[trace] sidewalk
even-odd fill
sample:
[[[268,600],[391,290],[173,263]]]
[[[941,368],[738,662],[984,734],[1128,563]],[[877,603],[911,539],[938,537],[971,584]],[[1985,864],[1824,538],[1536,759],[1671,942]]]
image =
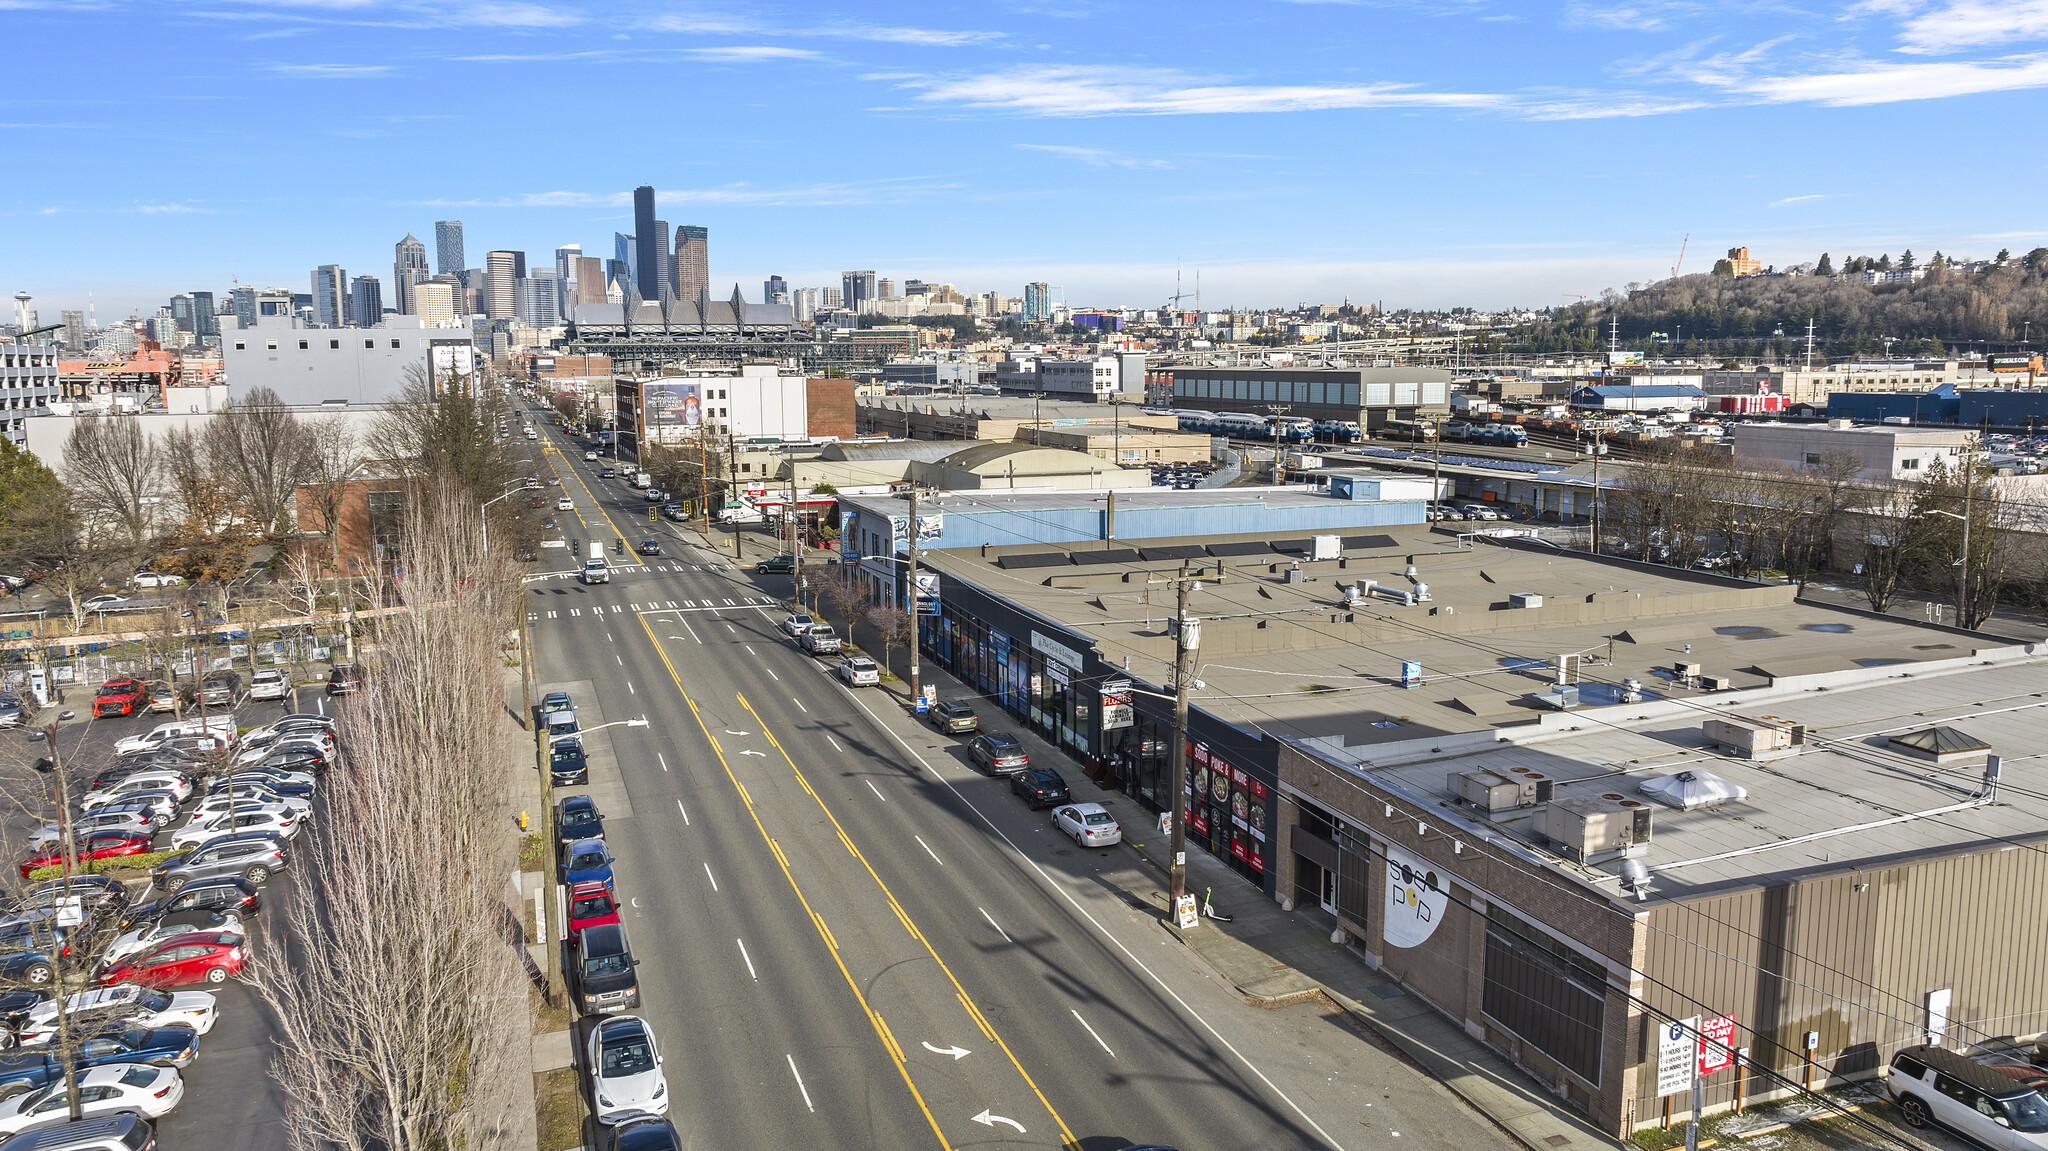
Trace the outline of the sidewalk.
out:
[[[531,750],[531,736],[522,720],[516,745],[527,749],[524,754],[513,756],[507,781],[509,810],[528,812],[530,828],[546,830],[548,814],[542,810],[542,793]],[[550,948],[525,942],[533,937],[524,931],[539,883],[546,881],[547,871],[521,873],[516,869],[509,878],[508,897],[512,902],[513,920],[522,932],[520,947],[547,971]],[[512,1147],[539,1147],[538,1092],[534,1076],[515,1076],[510,1123],[513,1128]],[[525,666],[503,668],[502,679],[507,711],[523,708]],[[547,1037],[529,1035],[529,1044],[538,1049]],[[528,1059],[536,1071],[541,1070],[535,1050]],[[531,651],[521,651],[522,664],[531,659]],[[507,724],[514,722],[510,714],[505,717]]]
[[[1192,895],[1214,890],[1217,913],[1233,917],[1228,923],[1207,919],[1181,937],[1184,943],[1249,1003],[1264,1007],[1320,994],[1328,997],[1388,1045],[1450,1089],[1531,1151],[1552,1151],[1557,1148],[1620,1148],[1626,1145],[1590,1125],[1583,1116],[1499,1054],[1470,1037],[1462,1027],[1371,969],[1350,948],[1331,942],[1334,921],[1319,911],[1287,912],[1212,855],[1188,845],[1187,886]],[[1150,883],[1130,895],[1148,902],[1162,920],[1169,918],[1167,843],[1156,834],[1132,835],[1138,828],[1157,829],[1151,813],[1138,814],[1130,797],[1098,787],[1068,756],[1023,725],[1004,723],[1037,762],[1066,763],[1065,775],[1076,802],[1096,801],[1122,814],[1128,846],[1145,862]],[[941,696],[979,695],[927,659],[921,668],[926,683],[941,684]],[[907,678],[880,685],[906,714],[911,708]],[[900,650],[892,653],[892,672],[906,677],[909,660]]]

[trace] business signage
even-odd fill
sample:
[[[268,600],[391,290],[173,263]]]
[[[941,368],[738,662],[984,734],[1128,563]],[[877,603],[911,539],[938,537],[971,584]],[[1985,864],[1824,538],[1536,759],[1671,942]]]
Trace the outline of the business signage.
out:
[[[1417,947],[1428,940],[1445,914],[1449,899],[1445,883],[1427,861],[1389,844],[1386,855],[1388,870],[1388,901],[1383,927],[1383,937],[1390,946],[1405,948]]]
[[[1705,1075],[1726,1069],[1734,1064],[1733,1044],[1736,1027],[1736,1016],[1730,1013],[1704,1020],[1700,1025],[1701,1035],[1699,1058],[1699,1074]]]
[[[666,383],[642,385],[642,409],[645,423],[651,428],[696,428],[701,426],[701,396],[698,383]]]
[[[1031,637],[1031,647],[1055,663],[1077,672],[1082,667],[1083,661],[1082,654],[1033,630]]]
[[[1104,731],[1135,726],[1135,714],[1132,699],[1132,684],[1128,679],[1103,682],[1101,689],[1101,726]]]
[[[916,575],[916,590],[915,594],[916,614],[923,615],[934,615],[939,613],[941,602],[940,577],[939,573],[919,571]]]

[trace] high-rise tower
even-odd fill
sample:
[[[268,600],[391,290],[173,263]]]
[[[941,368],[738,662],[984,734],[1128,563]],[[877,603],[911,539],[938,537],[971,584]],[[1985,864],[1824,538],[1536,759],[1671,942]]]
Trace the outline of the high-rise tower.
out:
[[[679,300],[695,302],[708,297],[709,287],[708,264],[708,229],[701,226],[683,225],[676,228],[673,260],[675,293]]]
[[[462,221],[440,221],[435,224],[436,243],[436,273],[461,275],[466,269],[466,261]]]
[[[401,314],[414,314],[412,291],[414,285],[430,277],[425,245],[410,233],[394,246],[394,269],[393,286],[394,302]]]
[[[666,254],[666,228],[657,225],[655,215],[655,191],[651,185],[641,185],[633,192],[635,228],[635,281],[643,300],[658,300],[662,298],[660,271]]]

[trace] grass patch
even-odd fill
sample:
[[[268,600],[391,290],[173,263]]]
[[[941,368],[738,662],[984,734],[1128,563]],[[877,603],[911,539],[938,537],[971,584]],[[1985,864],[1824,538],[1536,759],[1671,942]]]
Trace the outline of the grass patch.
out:
[[[547,871],[545,836],[535,833],[530,833],[521,837],[519,859],[519,866],[521,871]]]
[[[534,1074],[538,1147],[555,1149],[583,1146],[585,1129],[585,1109],[578,1074],[573,1066]]]
[[[533,1034],[538,1035],[552,1032],[569,1030],[574,1026],[575,1018],[565,991],[556,995],[556,1003],[549,1005],[539,992],[529,984],[529,1000],[530,1014],[533,1021]]]

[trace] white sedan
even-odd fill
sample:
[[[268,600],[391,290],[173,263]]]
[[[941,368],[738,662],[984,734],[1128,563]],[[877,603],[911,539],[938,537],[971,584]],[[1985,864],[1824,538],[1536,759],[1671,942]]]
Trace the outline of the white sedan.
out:
[[[268,811],[302,820],[310,819],[311,801],[293,796],[280,796],[263,789],[245,787],[207,796],[193,811],[189,823],[201,823],[226,814],[230,811]]]
[[[238,768],[267,759],[274,753],[302,748],[331,759],[334,753],[334,744],[331,738],[295,735],[245,747],[236,757],[235,764]]]
[[[181,585],[186,582],[182,576],[170,573],[145,572],[138,572],[133,578],[132,583],[135,588],[157,588]]]
[[[94,1067],[77,1075],[82,1113],[86,1119],[133,1111],[153,1120],[170,1112],[181,1102],[185,1089],[177,1069],[125,1063]],[[69,1099],[62,1078],[47,1086],[0,1100],[0,1136],[11,1136],[30,1129],[51,1126],[68,1121]]]
[[[135,605],[134,601],[127,597],[116,595],[100,595],[83,600],[81,606],[84,611],[97,613],[118,610]]]
[[[1099,803],[1088,802],[1061,806],[1052,810],[1051,821],[1056,828],[1073,838],[1078,845],[1085,847],[1106,847],[1121,843],[1121,830],[1115,819]]]
[[[110,942],[100,958],[101,968],[110,967],[163,941],[177,936],[205,932],[243,932],[240,916],[232,911],[217,912],[187,911],[173,914],[120,935]]]
[[[286,811],[254,810],[244,807],[231,812],[223,812],[203,820],[196,819],[172,833],[171,850],[178,851],[193,847],[224,835],[248,832],[270,833],[281,839],[291,839],[296,833],[299,822],[298,818]]]
[[[818,621],[808,614],[798,613],[789,616],[777,622],[777,628],[786,635],[793,638],[804,634]]]
[[[219,1017],[215,995],[204,992],[168,992],[132,984],[121,984],[72,994],[64,1002],[64,1011],[70,1016],[69,1024],[72,1028],[112,1021],[152,1029],[175,1025],[190,1026],[197,1034],[206,1035]],[[58,1001],[51,998],[35,1005],[28,1013],[19,1031],[19,1044],[24,1047],[46,1045],[58,1035]]]
[[[555,507],[557,511],[573,511],[575,506],[573,499],[567,496],[562,496],[557,499]]]
[[[639,1016],[621,1015],[605,1018],[589,1035],[586,1064],[592,1074],[597,1122],[609,1125],[633,1112],[665,1116],[668,1110],[667,1085],[661,1069],[662,1060],[650,1028]]]

